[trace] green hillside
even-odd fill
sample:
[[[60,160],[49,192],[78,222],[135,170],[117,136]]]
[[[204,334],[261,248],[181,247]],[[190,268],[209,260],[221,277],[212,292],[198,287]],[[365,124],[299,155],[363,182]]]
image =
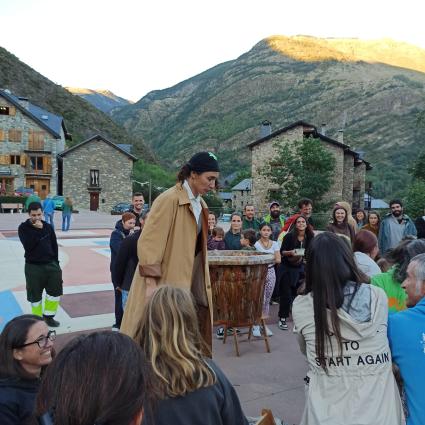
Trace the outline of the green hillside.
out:
[[[304,120],[320,127],[322,123],[327,123],[327,136],[336,137],[337,130],[344,127],[344,141],[354,149],[363,150],[374,168],[371,174],[375,196],[389,196],[401,193],[409,182],[407,166],[425,144],[425,51],[410,45],[389,40],[367,41],[352,39],[319,39],[311,37],[295,37],[273,36],[259,43],[237,59],[221,64],[165,90],[151,92],[136,103],[115,111],[112,118],[142,139],[155,151],[162,162],[172,168],[198,149],[213,149],[219,154],[224,174],[249,167],[250,152],[245,146],[259,137],[259,124],[265,119],[271,120],[274,131],[297,120]]]
[[[117,143],[132,144],[134,153],[148,161],[154,161],[154,156],[150,148],[146,147],[141,136],[131,135],[122,127],[113,121],[110,117],[79,97],[72,94],[62,87],[49,80],[28,66],[6,50],[0,47],[0,87],[6,89],[19,96],[27,97],[33,103],[64,117],[67,129],[72,135],[73,141],[68,143],[68,148],[98,133],[104,136],[113,142]]]

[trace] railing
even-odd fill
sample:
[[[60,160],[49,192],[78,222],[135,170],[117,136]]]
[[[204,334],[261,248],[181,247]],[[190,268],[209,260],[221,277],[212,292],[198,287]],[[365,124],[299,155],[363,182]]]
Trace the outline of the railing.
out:
[[[26,166],[25,169],[25,173],[28,174],[34,174],[41,175],[41,174],[45,175],[52,174],[52,167],[46,167],[46,166],[42,169],[34,169],[30,166]]]

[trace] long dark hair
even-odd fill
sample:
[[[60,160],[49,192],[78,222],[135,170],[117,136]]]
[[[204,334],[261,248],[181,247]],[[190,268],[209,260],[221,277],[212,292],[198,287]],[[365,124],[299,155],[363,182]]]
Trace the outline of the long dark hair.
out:
[[[296,225],[297,222],[300,217],[305,219],[307,225],[305,231],[305,247],[307,248],[314,237],[314,232],[312,227],[309,223],[307,217],[301,214],[299,214],[293,222],[289,231],[285,238],[289,236],[295,242],[297,238],[299,233],[297,228]]]
[[[25,344],[29,329],[36,323],[44,320],[41,317],[30,314],[26,314],[14,318],[6,324],[0,336],[0,377],[3,378],[9,377],[24,378],[30,378],[30,376],[21,365],[19,361],[14,358],[13,354],[13,350],[20,347]]]
[[[145,385],[145,363],[142,351],[132,339],[123,334],[105,331],[76,337],[63,348],[49,366],[43,378],[36,404],[36,413],[39,417],[50,411],[54,424],[66,425],[97,424],[120,425],[129,424],[137,414],[142,411],[146,394]]]
[[[323,369],[327,372],[326,359],[326,338],[330,339],[332,333],[337,338],[339,352],[342,353],[342,338],[340,330],[340,324],[337,310],[343,305],[344,297],[344,288],[348,281],[357,283],[356,287],[351,299],[353,299],[362,280],[349,244],[340,237],[330,232],[323,232],[312,240],[308,249],[308,260],[306,266],[306,285],[305,294],[312,292],[313,298],[316,342],[316,355]],[[328,310],[330,314],[331,323],[328,322]]]

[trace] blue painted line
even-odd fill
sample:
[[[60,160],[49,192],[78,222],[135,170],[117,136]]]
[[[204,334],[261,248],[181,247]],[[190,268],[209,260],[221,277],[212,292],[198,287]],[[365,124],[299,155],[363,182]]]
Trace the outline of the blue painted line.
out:
[[[102,246],[109,246],[109,241],[93,241],[94,244]]]
[[[2,331],[6,323],[15,317],[24,314],[22,310],[16,299],[11,291],[4,291],[0,293],[0,331]]]

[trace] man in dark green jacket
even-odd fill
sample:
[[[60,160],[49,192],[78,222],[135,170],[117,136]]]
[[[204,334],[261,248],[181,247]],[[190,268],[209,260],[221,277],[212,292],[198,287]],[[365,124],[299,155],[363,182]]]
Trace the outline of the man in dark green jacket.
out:
[[[250,229],[254,229],[257,233],[259,230],[260,226],[260,222],[259,220],[255,218],[255,209],[253,205],[252,205],[247,204],[244,208],[244,215],[242,225],[242,230]]]

